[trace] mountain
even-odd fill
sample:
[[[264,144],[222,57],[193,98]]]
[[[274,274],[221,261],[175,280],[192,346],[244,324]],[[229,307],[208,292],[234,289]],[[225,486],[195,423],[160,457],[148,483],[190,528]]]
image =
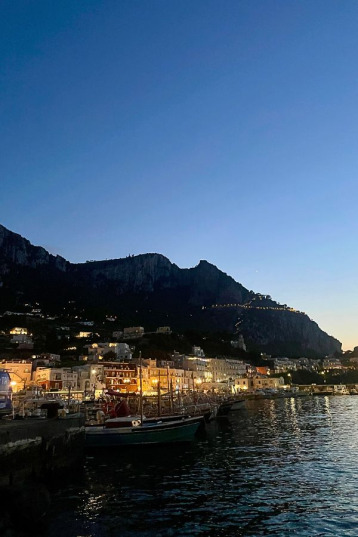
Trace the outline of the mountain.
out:
[[[2,308],[23,311],[27,303],[39,303],[44,311],[58,314],[70,303],[76,304],[77,312],[95,319],[109,313],[117,315],[122,326],[141,325],[150,330],[166,324],[178,331],[194,330],[204,332],[224,332],[236,336],[242,333],[249,348],[258,351],[274,354],[317,356],[341,350],[341,343],[325,333],[305,314],[279,304],[269,297],[250,291],[213,265],[203,260],[195,267],[183,270],[161,254],[150,253],[119,259],[72,264],[59,256],[52,256],[43,247],[34,246],[26,239],[0,225],[0,297]]]

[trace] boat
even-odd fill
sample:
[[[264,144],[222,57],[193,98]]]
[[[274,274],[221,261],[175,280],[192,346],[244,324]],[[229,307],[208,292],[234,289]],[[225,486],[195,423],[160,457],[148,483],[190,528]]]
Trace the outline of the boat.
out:
[[[203,420],[203,417],[185,417],[179,418],[176,416],[171,418],[167,417],[162,419],[150,419],[141,421],[128,416],[127,423],[124,418],[118,418],[121,422],[114,423],[115,419],[106,421],[102,426],[91,426],[85,428],[86,434],[85,438],[86,447],[91,448],[104,447],[127,446],[153,445],[162,444],[188,442],[193,441],[196,433]]]
[[[106,419],[103,412],[98,417],[102,419],[101,425],[94,424],[85,426],[85,445],[89,448],[123,446],[129,446],[152,445],[174,443],[189,442],[194,440],[194,437],[200,425],[203,421],[203,416],[174,415],[162,417],[146,418],[143,413],[143,402],[142,381],[141,358],[140,361],[140,415],[131,415],[130,410],[125,398],[124,398],[115,406],[115,414]]]
[[[13,410],[12,396],[11,379],[10,375],[7,371],[2,369],[0,372],[0,420],[2,416],[8,416],[12,414]]]
[[[246,405],[245,399],[228,399],[220,403],[217,410],[217,415],[218,417],[227,415],[230,412],[244,409]]]
[[[350,393],[346,385],[334,385],[333,389],[334,395],[350,395]]]

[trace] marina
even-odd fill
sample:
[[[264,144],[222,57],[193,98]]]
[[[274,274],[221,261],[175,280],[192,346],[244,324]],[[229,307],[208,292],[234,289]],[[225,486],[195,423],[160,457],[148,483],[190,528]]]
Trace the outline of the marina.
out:
[[[80,534],[95,537],[111,537],[115,535],[146,537],[179,535],[184,536],[228,535],[251,536],[338,536],[356,537],[357,476],[355,447],[358,436],[358,399],[354,397],[308,397],[253,400],[248,401],[244,412],[234,412],[228,419],[212,421],[207,427],[206,434],[198,436],[194,443],[180,446],[148,448],[144,451],[122,452],[121,457],[111,450],[86,456],[84,471],[54,490],[46,537],[75,537]]]

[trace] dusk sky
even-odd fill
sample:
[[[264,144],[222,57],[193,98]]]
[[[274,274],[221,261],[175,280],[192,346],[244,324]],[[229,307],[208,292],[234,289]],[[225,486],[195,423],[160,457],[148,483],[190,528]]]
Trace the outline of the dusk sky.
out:
[[[137,0],[60,0],[2,0],[0,6],[1,175],[0,224],[72,262],[117,258],[147,252],[160,252],[182,268],[196,266],[200,259],[206,259],[247,287],[307,313],[322,329],[339,339],[346,350],[358,344],[358,282],[357,217],[358,189],[358,2],[354,0],[242,0]]]

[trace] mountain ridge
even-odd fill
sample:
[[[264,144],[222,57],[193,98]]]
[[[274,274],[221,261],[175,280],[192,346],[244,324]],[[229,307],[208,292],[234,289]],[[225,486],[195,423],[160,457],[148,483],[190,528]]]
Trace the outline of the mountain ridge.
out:
[[[60,256],[54,256],[40,246],[33,246],[28,240],[0,225],[0,299],[4,307],[19,307],[26,301],[40,302],[48,311],[57,312],[70,300],[77,301],[83,310],[92,315],[106,312],[116,314],[122,324],[144,325],[154,328],[159,325],[170,325],[173,329],[183,331],[195,328],[203,332],[225,332],[235,338],[239,333],[243,334],[249,346],[263,352],[304,355],[328,354],[340,350],[340,342],[320,329],[317,324],[302,313],[281,305],[269,297],[248,290],[243,285],[208,261],[202,260],[194,267],[181,269],[162,254],[149,253],[117,259],[72,263]]]

